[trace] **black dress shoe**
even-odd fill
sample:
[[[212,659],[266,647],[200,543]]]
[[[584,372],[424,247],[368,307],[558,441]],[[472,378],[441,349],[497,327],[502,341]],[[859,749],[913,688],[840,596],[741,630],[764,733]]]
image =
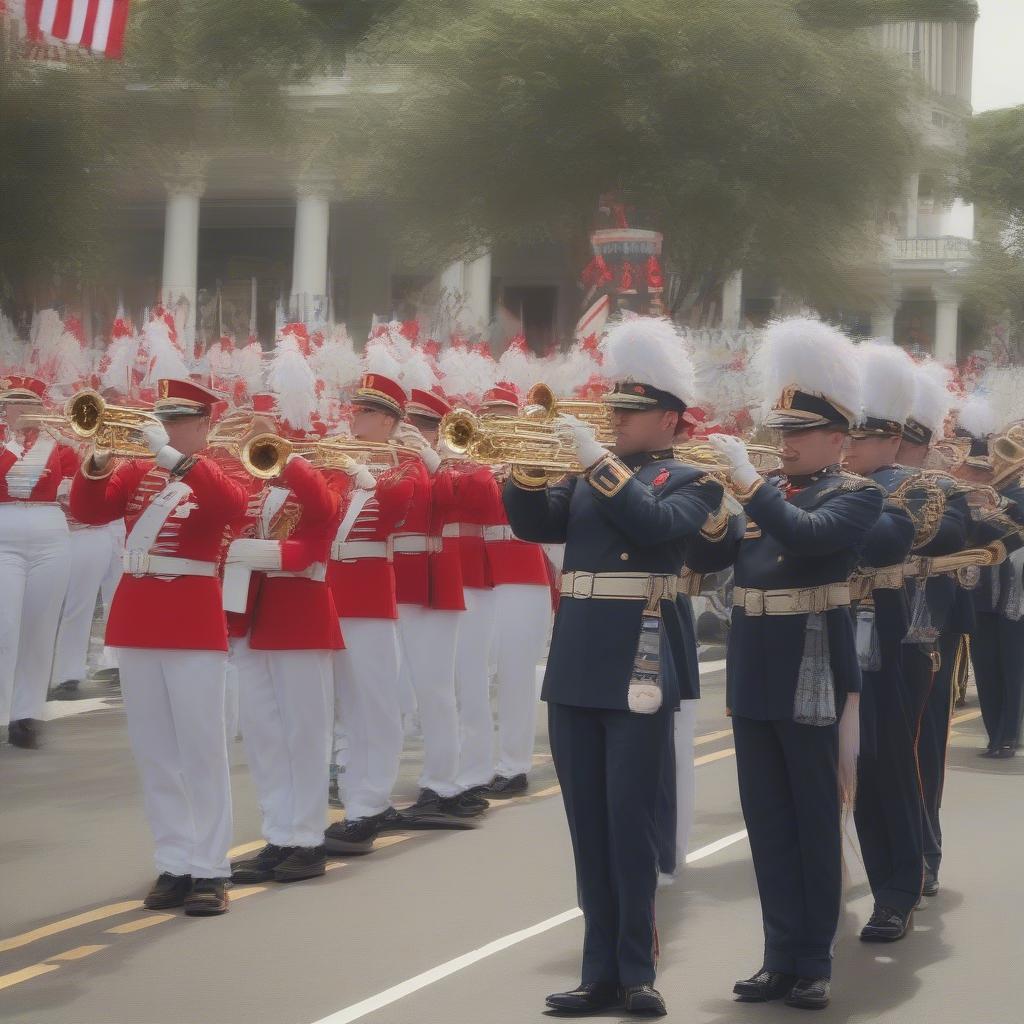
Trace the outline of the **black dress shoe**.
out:
[[[188,875],[180,876],[165,872],[160,875],[144,899],[143,904],[146,909],[155,910],[167,909],[182,906],[192,885],[192,878]]]
[[[63,681],[52,689],[49,699],[56,700],[75,700],[80,699],[80,681],[76,679]]]
[[[482,788],[482,795],[489,799],[506,799],[521,795],[528,790],[528,780],[526,774],[520,774],[510,778],[499,775],[495,776],[487,786]]]
[[[40,745],[39,732],[36,721],[32,719],[20,719],[22,720],[11,721],[8,727],[8,742],[13,746],[25,749],[38,749]]]
[[[291,850],[288,856],[273,869],[273,880],[280,882],[290,882],[303,880],[324,875],[326,870],[326,856],[325,849],[323,845],[315,847],[296,847]]]
[[[996,749],[994,745],[990,744],[985,748],[978,751],[978,756],[985,757],[992,757]]]
[[[820,978],[816,979],[798,979],[785,1000],[786,1005],[793,1007],[805,1009],[823,1009],[828,1006],[830,999],[831,985],[829,979]]]
[[[566,1014],[583,1015],[600,1012],[604,1010],[622,1004],[618,986],[606,983],[590,983],[581,985],[576,989],[565,992],[555,993],[546,997],[546,1003],[549,1008]]]
[[[660,993],[649,984],[634,985],[623,988],[623,1004],[626,1012],[641,1016],[659,1017],[667,1015],[666,1003]]]
[[[766,1002],[781,999],[789,993],[797,979],[795,975],[774,971],[764,967],[751,978],[735,982],[733,993],[738,996],[740,1002]]]
[[[331,825],[326,829],[324,845],[326,853],[335,854],[364,854],[372,852],[373,842],[381,830],[382,820],[388,812],[371,816],[355,820],[338,822]]]
[[[924,875],[922,891],[922,895],[928,897],[933,897],[937,895],[939,890],[939,885],[936,872],[926,869]]]
[[[184,911],[187,916],[215,916],[223,914],[228,910],[229,902],[225,885],[225,878],[194,878],[190,889],[184,900]]]
[[[994,759],[1006,759],[1016,757],[1017,750],[1015,746],[1008,744],[1003,744],[994,749],[990,756]]]
[[[254,857],[232,863],[231,880],[236,883],[256,883],[271,880],[274,876],[275,868],[285,860],[292,852],[293,848],[283,847],[272,844],[266,844]]]
[[[913,915],[912,910],[905,915],[892,908],[876,905],[869,921],[860,932],[860,940],[868,942],[893,942],[902,939],[909,929]]]
[[[440,812],[462,818],[476,817],[486,812],[489,808],[488,800],[464,792],[451,798],[440,800]]]

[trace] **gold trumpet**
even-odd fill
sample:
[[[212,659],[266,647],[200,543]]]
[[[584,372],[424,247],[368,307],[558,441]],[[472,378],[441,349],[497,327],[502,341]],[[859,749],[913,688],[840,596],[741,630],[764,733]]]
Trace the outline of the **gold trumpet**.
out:
[[[31,422],[78,442],[85,441],[116,456],[131,457],[149,457],[152,453],[142,434],[145,427],[159,424],[157,417],[144,411],[109,404],[93,389],[84,389],[71,397],[66,404],[63,413],[27,417]]]
[[[402,459],[418,455],[415,449],[390,442],[368,442],[345,436],[306,441],[291,441],[272,433],[262,433],[251,438],[241,446],[238,456],[247,472],[260,479],[273,479],[279,475],[292,454],[307,459],[318,468],[348,471],[356,463],[363,463],[374,476],[399,464]]]
[[[712,474],[728,476],[732,467],[728,463],[722,462],[719,453],[707,442],[698,440],[684,443],[673,447],[673,455],[679,461],[703,469]],[[782,454],[779,448],[762,444],[746,444],[746,450],[751,462],[760,475],[767,475],[780,472],[783,465]]]
[[[547,384],[540,382],[533,385],[526,394],[526,415],[530,417],[530,410],[537,407],[546,418],[553,418],[559,415],[573,416],[593,427],[598,441],[602,443],[610,443],[614,441],[614,433],[612,423],[611,408],[603,402],[557,397]]]

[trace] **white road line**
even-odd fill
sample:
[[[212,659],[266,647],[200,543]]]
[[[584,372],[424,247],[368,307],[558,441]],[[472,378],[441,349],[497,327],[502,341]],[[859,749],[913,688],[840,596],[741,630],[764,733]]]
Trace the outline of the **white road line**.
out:
[[[718,671],[725,668],[726,664],[726,659],[712,660],[699,662],[699,671],[701,675]]]
[[[315,1024],[349,1024],[366,1016],[482,960],[583,915],[577,906],[529,927],[507,935],[431,969],[368,998],[318,1020]],[[741,830],[702,847],[687,856],[687,864],[702,860],[746,838],[746,830]]]

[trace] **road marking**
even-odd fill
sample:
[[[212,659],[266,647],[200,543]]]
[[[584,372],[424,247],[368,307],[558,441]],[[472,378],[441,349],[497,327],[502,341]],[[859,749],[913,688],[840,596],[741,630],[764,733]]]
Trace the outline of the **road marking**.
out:
[[[252,895],[267,891],[265,886],[252,885],[254,886],[249,886],[233,887],[228,890],[230,902],[234,902]]]
[[[729,748],[714,752],[695,758],[694,763],[696,767],[729,757],[735,755],[735,748]]]
[[[699,736],[694,739],[694,746],[704,745],[732,735],[732,729],[723,730]]]
[[[314,1024],[349,1024],[495,954],[582,916],[582,912],[577,906],[529,927],[509,934],[400,983],[376,995],[320,1019]],[[695,851],[686,858],[687,865],[704,859],[747,837],[745,830],[724,837]]]
[[[263,840],[245,843],[232,848],[228,852],[228,859],[231,860],[249,853],[262,849],[267,843]]]
[[[80,959],[107,948],[107,945],[85,945],[70,949],[49,958],[52,961],[72,961]]]
[[[709,673],[721,670],[726,666],[726,660],[724,659],[700,662],[699,663],[699,672],[702,674],[706,672]]]
[[[951,719],[951,725],[955,725],[980,718],[982,714],[980,710],[971,710],[955,716]]]
[[[0,975],[0,990],[51,972],[60,968],[58,964],[39,963],[5,975]]]
[[[109,934],[130,934],[153,926],[168,920],[173,920],[176,915],[168,914],[152,914],[145,917],[110,928],[105,930]]]
[[[82,925],[102,920],[141,908],[142,900],[133,900],[112,904],[79,914],[0,941],[0,953],[12,950],[62,932],[76,928]]]

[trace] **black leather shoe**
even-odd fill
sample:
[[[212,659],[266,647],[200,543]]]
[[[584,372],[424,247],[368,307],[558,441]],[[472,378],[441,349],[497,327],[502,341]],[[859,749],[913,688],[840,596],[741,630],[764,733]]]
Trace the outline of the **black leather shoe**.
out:
[[[285,860],[292,852],[293,848],[283,847],[272,844],[266,844],[254,857],[232,863],[231,880],[236,883],[256,883],[271,880],[274,876],[275,868]]]
[[[634,985],[623,988],[623,1004],[626,1012],[641,1016],[659,1017],[667,1015],[666,1003],[660,993],[649,984]]]
[[[789,993],[797,979],[795,975],[775,971],[762,967],[762,969],[749,979],[737,981],[734,986],[733,991],[742,1002],[766,1002],[781,999]]]
[[[184,900],[184,911],[187,916],[216,916],[224,913],[228,910],[229,902],[225,886],[225,879],[219,878],[194,878],[191,888]]]
[[[418,797],[415,803],[403,810],[402,815],[411,818],[427,814],[437,815],[444,812],[442,808],[443,800],[437,792],[428,788],[420,789]]]
[[[452,816],[465,818],[476,817],[486,812],[490,806],[487,800],[464,792],[449,799],[441,799],[440,804],[441,812]]]
[[[481,795],[489,799],[506,799],[521,795],[528,790],[528,780],[526,774],[520,774],[510,778],[496,775],[488,785],[482,788]]]
[[[326,856],[325,849],[323,845],[315,847],[297,847],[292,849],[287,857],[274,868],[273,873],[274,880],[280,882],[289,882],[303,880],[324,875],[326,870]]]
[[[939,890],[939,885],[936,872],[926,869],[924,875],[922,891],[922,895],[928,897],[933,897],[937,895]]]
[[[366,817],[352,821],[337,822],[329,826],[325,833],[324,851],[333,854],[364,854],[372,852],[373,842],[381,830],[381,820],[387,812],[382,814]]]
[[[574,990],[552,994],[546,997],[546,1005],[551,1009],[565,1014],[582,1015],[597,1013],[607,1009],[621,1005],[621,1000],[618,986],[605,983],[582,984]]]
[[[868,942],[893,942],[902,939],[909,929],[913,915],[913,910],[905,915],[889,907],[876,905],[869,921],[860,932],[860,940]]]
[[[985,748],[978,751],[978,756],[985,757],[992,757],[994,753],[996,748],[991,743]]]
[[[1007,744],[1003,744],[994,749],[990,756],[994,759],[1006,759],[1016,757],[1017,749],[1013,745]]]
[[[75,700],[80,699],[80,681],[76,679],[63,681],[54,687],[50,694],[49,699],[56,700]]]
[[[39,733],[36,721],[32,719],[20,719],[22,720],[11,721],[8,727],[8,742],[13,746],[25,749],[39,749],[40,744]]]
[[[143,904],[146,909],[155,910],[167,909],[182,906],[192,885],[192,878],[188,875],[179,876],[165,872],[160,875],[144,899]]]
[[[831,985],[829,979],[820,978],[816,979],[799,979],[794,985],[785,1000],[786,1005],[793,1007],[805,1009],[823,1009],[827,1007],[830,1001]]]

